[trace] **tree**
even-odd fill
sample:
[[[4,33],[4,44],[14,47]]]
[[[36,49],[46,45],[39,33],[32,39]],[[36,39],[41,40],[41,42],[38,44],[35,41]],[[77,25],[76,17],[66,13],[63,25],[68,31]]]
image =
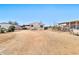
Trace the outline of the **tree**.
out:
[[[16,22],[10,21],[8,23],[13,25],[17,25],[19,24],[15,21]]]
[[[10,24],[12,24],[12,21],[7,22]]]
[[[13,23],[14,25],[18,25],[18,23],[16,22]]]
[[[44,27],[44,30],[46,30],[50,27]]]

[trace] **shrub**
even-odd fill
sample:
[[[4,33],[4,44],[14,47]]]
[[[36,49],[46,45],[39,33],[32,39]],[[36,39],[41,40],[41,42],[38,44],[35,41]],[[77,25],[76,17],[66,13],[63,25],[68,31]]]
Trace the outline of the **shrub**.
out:
[[[10,26],[8,30],[8,32],[14,32],[15,28],[15,26]]]
[[[31,29],[33,30],[39,30],[35,27],[33,28]]]
[[[7,29],[3,28],[0,28],[0,33],[4,33],[7,32]]]
[[[49,27],[44,27],[44,30],[47,30],[48,28]]]

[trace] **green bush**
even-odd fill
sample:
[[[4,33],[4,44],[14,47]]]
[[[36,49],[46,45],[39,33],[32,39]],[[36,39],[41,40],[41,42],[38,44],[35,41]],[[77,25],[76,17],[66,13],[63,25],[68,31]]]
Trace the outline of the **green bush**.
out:
[[[8,32],[14,32],[15,28],[15,26],[10,26],[8,30]]]
[[[7,32],[7,29],[3,28],[0,28],[0,33],[4,33]]]
[[[47,30],[48,28],[49,27],[44,27],[44,30]]]

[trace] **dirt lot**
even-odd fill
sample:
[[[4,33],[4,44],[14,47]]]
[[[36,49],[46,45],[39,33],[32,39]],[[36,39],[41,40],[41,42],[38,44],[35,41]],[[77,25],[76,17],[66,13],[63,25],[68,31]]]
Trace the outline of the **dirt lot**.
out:
[[[25,30],[23,31],[14,32],[12,33],[0,34],[0,54],[3,55],[17,55],[15,54],[22,55],[49,55],[56,54],[54,55],[68,54],[68,55],[71,54],[79,54],[79,36],[76,36],[66,32],[61,32],[49,31],[45,30],[47,31],[32,31],[28,30],[30,31]]]

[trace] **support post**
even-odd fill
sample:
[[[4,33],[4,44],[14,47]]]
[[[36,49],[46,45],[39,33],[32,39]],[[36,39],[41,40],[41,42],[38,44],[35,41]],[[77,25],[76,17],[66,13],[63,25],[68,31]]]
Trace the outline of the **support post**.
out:
[[[77,30],[77,25],[78,25],[76,20],[75,27]]]
[[[71,23],[69,21],[69,30],[71,27]]]

